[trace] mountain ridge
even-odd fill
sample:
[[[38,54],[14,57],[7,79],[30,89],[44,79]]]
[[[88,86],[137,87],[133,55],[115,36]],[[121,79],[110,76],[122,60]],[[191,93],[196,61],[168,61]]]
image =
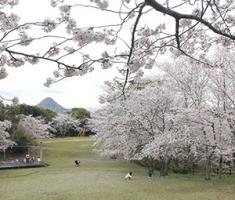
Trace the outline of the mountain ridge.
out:
[[[36,106],[47,109],[51,110],[51,111],[59,113],[67,111],[68,109],[65,108],[58,103],[52,98],[50,97],[46,97],[46,98],[41,101],[41,102],[36,105]]]

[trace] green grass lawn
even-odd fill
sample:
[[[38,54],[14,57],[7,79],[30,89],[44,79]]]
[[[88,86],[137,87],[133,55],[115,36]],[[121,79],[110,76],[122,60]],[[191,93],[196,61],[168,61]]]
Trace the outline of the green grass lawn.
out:
[[[131,163],[103,159],[99,157],[92,152],[92,141],[87,138],[68,138],[66,139],[54,139],[43,143],[45,160],[50,166],[43,168],[4,170],[0,170],[0,200],[193,200],[235,200],[235,177],[224,177],[221,181],[215,176],[212,181],[204,181],[202,176],[196,176],[188,180],[186,176],[169,174],[171,176],[164,178],[159,178],[157,174],[151,179],[147,178],[146,169]],[[124,181],[124,176],[129,171],[134,171],[134,179],[130,181]],[[75,167],[73,161],[76,159],[82,160],[79,168]]]

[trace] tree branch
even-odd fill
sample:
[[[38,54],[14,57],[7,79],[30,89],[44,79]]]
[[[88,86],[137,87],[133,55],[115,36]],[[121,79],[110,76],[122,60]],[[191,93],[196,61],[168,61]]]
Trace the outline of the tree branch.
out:
[[[76,68],[69,65],[54,59],[49,58],[47,57],[39,56],[31,54],[24,53],[15,51],[9,49],[5,49],[5,51],[9,53],[11,56],[11,54],[23,56],[28,57],[39,59],[50,61],[51,61],[58,64],[59,65],[61,65],[67,68]]]
[[[170,9],[163,6],[155,0],[145,0],[145,4],[150,6],[156,10],[157,11],[163,13],[172,17],[176,19],[189,19],[197,21],[201,23],[207,27],[212,31],[217,34],[224,36],[233,40],[235,40],[235,35],[231,35],[221,31],[216,28],[209,22],[205,20],[200,17],[192,15],[186,14],[182,14],[173,10]]]
[[[130,64],[131,58],[133,53],[135,42],[135,34],[137,27],[138,24],[141,16],[142,14],[143,8],[147,5],[144,3],[139,5],[141,6],[140,7],[139,12],[137,17],[133,28],[131,42],[131,46],[127,62],[127,66],[131,65]],[[129,71],[130,72],[128,68],[127,67],[125,81],[123,86],[122,93],[125,94],[125,87],[126,87],[129,75]]]
[[[180,45],[179,32],[179,19],[176,18],[175,21],[176,21],[175,24],[175,36],[177,44],[178,49],[181,49]]]

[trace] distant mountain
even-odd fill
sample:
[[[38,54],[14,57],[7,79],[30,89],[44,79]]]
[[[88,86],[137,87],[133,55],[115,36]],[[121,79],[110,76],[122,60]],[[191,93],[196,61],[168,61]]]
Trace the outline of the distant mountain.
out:
[[[55,112],[64,112],[68,110],[69,109],[67,109],[63,107],[50,97],[48,97],[44,99],[38,104],[36,106],[43,108],[48,109]]]

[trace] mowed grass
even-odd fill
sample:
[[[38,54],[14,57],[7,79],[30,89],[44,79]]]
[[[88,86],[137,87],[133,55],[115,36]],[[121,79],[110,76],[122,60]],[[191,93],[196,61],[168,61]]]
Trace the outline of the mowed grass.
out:
[[[43,142],[45,160],[50,166],[43,168],[4,170],[0,170],[0,200],[235,200],[235,177],[224,177],[221,181],[215,176],[212,181],[204,181],[202,176],[196,176],[188,180],[186,176],[170,174],[170,176],[165,178],[159,178],[157,174],[150,180],[147,176],[146,169],[132,163],[103,159],[92,152],[92,140],[88,138],[68,138],[64,139],[55,139]],[[134,179],[130,181],[124,181],[123,178],[128,171],[134,171]],[[75,159],[81,160],[81,165],[78,169],[73,163]]]

